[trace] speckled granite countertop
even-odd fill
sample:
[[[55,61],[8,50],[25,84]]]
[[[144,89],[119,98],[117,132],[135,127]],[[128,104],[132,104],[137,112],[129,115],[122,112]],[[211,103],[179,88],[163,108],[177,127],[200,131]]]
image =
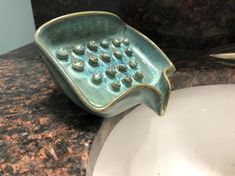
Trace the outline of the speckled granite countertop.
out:
[[[40,57],[34,44],[31,44],[1,56],[0,57],[0,175],[81,175],[85,175],[89,157],[89,152],[93,141],[103,122],[103,119],[87,113],[71,102],[55,84],[50,75],[44,63]],[[207,53],[202,51],[195,51],[175,50],[167,49],[166,52],[178,69],[174,76],[171,79],[174,89],[199,85],[226,83],[235,83],[235,62],[225,62],[207,57]]]

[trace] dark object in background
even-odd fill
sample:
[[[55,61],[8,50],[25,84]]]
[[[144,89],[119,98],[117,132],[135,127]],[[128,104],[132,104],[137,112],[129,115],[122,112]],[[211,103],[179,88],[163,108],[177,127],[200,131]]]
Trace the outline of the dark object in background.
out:
[[[117,14],[125,21],[142,32],[154,41],[161,47],[174,48],[188,48],[209,49],[213,47],[230,43],[235,43],[235,0],[227,0],[223,1],[219,0],[127,0],[98,0],[81,0],[77,1],[73,0],[62,0],[44,1],[32,0],[32,4],[33,8],[36,25],[38,27],[45,22],[58,16],[78,11],[93,10],[103,10],[112,12]]]

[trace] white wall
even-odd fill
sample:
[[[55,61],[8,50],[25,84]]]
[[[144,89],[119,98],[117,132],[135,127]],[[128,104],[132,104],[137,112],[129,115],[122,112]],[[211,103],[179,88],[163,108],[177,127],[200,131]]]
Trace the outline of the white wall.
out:
[[[30,0],[0,0],[0,54],[7,52],[27,44],[33,41],[33,37],[35,32],[35,28],[32,11],[31,2]]]

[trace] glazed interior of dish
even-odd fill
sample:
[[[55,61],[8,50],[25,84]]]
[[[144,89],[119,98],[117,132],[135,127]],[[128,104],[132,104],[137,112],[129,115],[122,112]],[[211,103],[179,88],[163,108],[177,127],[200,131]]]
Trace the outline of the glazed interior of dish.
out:
[[[60,17],[49,22],[40,27],[35,36],[36,42],[51,67],[50,68],[58,73],[55,77],[62,74],[62,79],[56,81],[63,87],[67,83],[70,90],[75,94],[79,93],[78,99],[83,99],[89,107],[102,108],[107,107],[117,100],[123,99],[133,89],[147,87],[146,94],[155,94],[155,100],[147,100],[146,95],[141,98],[140,91],[133,92],[131,96],[138,97],[130,101],[119,106],[127,108],[145,101],[152,105],[161,114],[168,100],[170,89],[169,83],[166,77],[166,70],[174,69],[174,67],[162,51],[152,42],[142,34],[124,23],[120,18],[113,14],[105,12],[73,13],[72,14]],[[66,93],[69,89],[64,89]]]

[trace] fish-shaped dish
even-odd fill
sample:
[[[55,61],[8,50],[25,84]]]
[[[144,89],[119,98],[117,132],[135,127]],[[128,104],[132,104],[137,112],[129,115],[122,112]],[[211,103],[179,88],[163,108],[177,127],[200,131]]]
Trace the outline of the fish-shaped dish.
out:
[[[74,13],[59,17],[48,22],[41,26],[37,31],[35,35],[35,41],[53,77],[69,98],[79,106],[94,114],[104,117],[113,117],[139,104],[144,103],[160,115],[164,114],[170,94],[170,84],[166,73],[175,71],[175,67],[161,50],[149,39],[138,31],[126,24],[116,15],[108,12],[96,11]]]

